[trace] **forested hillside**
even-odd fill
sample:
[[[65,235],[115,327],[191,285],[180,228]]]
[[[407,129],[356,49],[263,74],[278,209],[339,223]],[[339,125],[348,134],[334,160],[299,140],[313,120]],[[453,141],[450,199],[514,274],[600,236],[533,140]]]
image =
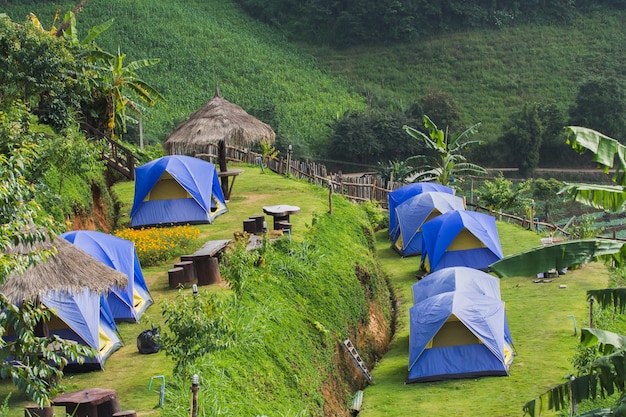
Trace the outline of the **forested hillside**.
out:
[[[272,126],[277,133],[278,146],[284,153],[290,143],[294,148],[294,157],[323,159],[344,164],[346,170],[375,169],[376,163],[403,159],[419,151],[402,130],[403,123],[419,127],[424,112],[442,127],[454,131],[481,122],[477,138],[489,142],[472,157],[485,166],[516,166],[518,144],[533,124],[541,130],[540,166],[571,166],[580,162],[559,133],[566,124],[582,124],[617,138],[626,137],[626,119],[623,68],[626,38],[623,22],[626,13],[618,7],[621,2],[577,2],[573,9],[570,2],[534,2],[548,6],[546,13],[529,12],[530,4],[520,4],[506,24],[494,24],[493,17],[507,10],[508,1],[488,10],[472,9],[471,3],[448,1],[436,10],[438,26],[406,43],[383,37],[372,39],[386,42],[336,49],[328,42],[289,43],[289,30],[307,25],[304,15],[290,26],[282,21],[295,12],[288,2],[267,2],[267,13],[282,4],[280,19],[265,18],[271,25],[260,24],[232,1],[156,1],[141,3],[125,0],[89,0],[78,16],[78,30],[82,35],[92,26],[114,18],[113,26],[98,38],[98,44],[110,52],[119,49],[128,59],[159,58],[160,64],[142,70],[141,76],[163,94],[168,102],[144,109],[144,131],[148,142],[159,144],[177,124],[211,98],[218,82],[223,96]],[[5,10],[16,22],[24,19],[29,11],[36,13],[44,24],[51,22],[57,4],[24,0],[7,2]],[[131,124],[123,139],[137,143],[137,126]],[[468,14],[475,13],[466,26],[445,22]],[[385,2],[364,2],[371,7],[392,7]],[[74,1],[61,2],[63,12],[72,9]],[[455,6],[456,14],[447,13],[444,5]],[[325,27],[308,26],[321,34]],[[371,36],[377,31],[368,27],[366,32]],[[321,2],[306,2],[310,7]]]
[[[454,31],[483,28],[500,28],[523,24],[567,24],[577,15],[599,9],[623,8],[623,2],[612,0],[579,0],[575,1],[563,0],[544,1],[538,0],[515,1],[511,0],[489,1],[446,0],[439,1],[425,0],[385,0],[381,1],[359,0],[344,2],[317,0],[303,2],[296,0],[235,0],[253,16],[289,34],[291,38],[317,43],[328,43],[339,46],[386,42],[408,42]]]

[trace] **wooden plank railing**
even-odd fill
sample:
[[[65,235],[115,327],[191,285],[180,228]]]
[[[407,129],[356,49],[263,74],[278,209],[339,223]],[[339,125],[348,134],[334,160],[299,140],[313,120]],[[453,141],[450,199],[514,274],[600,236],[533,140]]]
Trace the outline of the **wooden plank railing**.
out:
[[[279,174],[306,180],[311,183],[327,187],[333,186],[333,192],[341,195],[350,200],[357,202],[376,201],[384,208],[388,208],[388,193],[405,185],[400,183],[386,183],[374,175],[366,174],[359,176],[328,172],[325,165],[313,162],[293,160],[281,157],[263,161],[262,155],[251,151],[228,146],[227,155],[229,160],[253,164],[259,164],[263,163],[264,169],[269,169]],[[471,203],[466,203],[468,209],[478,211],[486,212],[495,216],[501,220],[517,224],[528,229],[539,230],[548,230],[552,233],[559,233],[570,237],[570,233],[556,225],[502,212],[494,212],[487,207]]]

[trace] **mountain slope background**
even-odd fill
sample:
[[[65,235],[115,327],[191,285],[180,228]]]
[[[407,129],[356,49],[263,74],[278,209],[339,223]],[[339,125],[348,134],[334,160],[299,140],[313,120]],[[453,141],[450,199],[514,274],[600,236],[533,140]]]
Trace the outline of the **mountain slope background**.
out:
[[[368,105],[406,110],[432,89],[448,94],[456,101],[464,124],[482,123],[479,138],[491,142],[499,137],[507,120],[526,103],[554,104],[564,113],[573,104],[580,84],[593,77],[615,77],[623,81],[626,44],[625,11],[596,12],[574,18],[568,25],[527,25],[507,28],[450,33],[407,44],[382,45],[335,49],[322,45],[291,44],[278,31],[250,18],[235,3],[228,1],[173,1],[89,0],[78,16],[78,31],[83,37],[88,28],[112,18],[115,24],[96,41],[106,51],[127,53],[126,63],[143,58],[161,58],[161,63],[146,69],[139,75],[163,94],[168,102],[146,110],[143,127],[147,143],[160,144],[174,128],[213,96],[217,83],[223,96],[272,126],[277,131],[279,148],[285,150],[290,143],[294,146],[294,158],[305,158],[323,155],[335,121],[345,113],[364,110]],[[30,11],[35,13],[46,27],[51,24],[58,3],[63,13],[75,7],[75,2],[48,3],[24,0],[5,2],[4,11],[16,22],[22,22]],[[137,128],[132,126],[124,139],[137,143]]]

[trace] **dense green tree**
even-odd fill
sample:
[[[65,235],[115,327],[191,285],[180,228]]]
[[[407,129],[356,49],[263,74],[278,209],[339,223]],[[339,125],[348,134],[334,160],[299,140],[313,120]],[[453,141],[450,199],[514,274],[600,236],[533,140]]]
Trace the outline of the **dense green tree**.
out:
[[[545,221],[550,223],[550,211],[553,205],[553,202],[564,183],[553,178],[547,179],[539,178],[534,180],[532,188],[533,196],[536,199],[543,202]]]
[[[515,186],[512,181],[506,179],[501,172],[495,176],[493,180],[486,180],[477,192],[480,199],[480,204],[493,210],[500,211],[514,210],[528,205],[528,200],[524,197],[524,193],[530,189],[530,181],[525,181]]]
[[[420,98],[420,102],[423,113],[421,114],[428,114],[431,119],[439,126],[446,126],[446,128],[452,131],[458,131],[461,127],[461,116],[458,109],[458,105],[452,96],[443,92],[431,88],[424,97]]]
[[[400,41],[410,41],[436,33],[472,28],[501,27],[521,23],[540,23],[567,22],[577,11],[596,6],[569,0],[557,0],[549,2],[538,0],[521,2],[517,1],[482,1],[448,0],[435,1],[423,0],[356,0],[349,2],[341,2],[326,0],[315,0],[304,2],[293,0],[238,0],[237,2],[252,16],[280,28],[291,37],[301,40],[317,42],[324,42],[343,46],[371,42]],[[613,2],[608,0],[601,3],[611,6]]]
[[[586,81],[580,85],[574,105],[569,108],[569,125],[582,126],[601,132],[610,137],[616,138],[622,143],[626,143],[626,94],[623,84],[615,78],[594,78]]]
[[[59,130],[70,125],[78,112],[81,98],[89,94],[87,81],[78,70],[75,58],[68,48],[65,41],[41,30],[29,20],[22,24],[13,23],[5,14],[0,14],[0,101],[22,100],[43,121]]]
[[[533,103],[531,104],[525,104],[519,112],[511,116],[508,126],[506,126],[506,132],[500,140],[508,149],[512,160],[518,169],[521,175],[526,178],[532,177],[539,163],[540,151],[544,129],[539,115],[538,104]]]
[[[405,160],[406,156],[425,152],[425,147],[421,144],[408,138],[402,134],[402,125],[416,121],[415,119],[400,112],[390,112],[379,110],[368,110],[361,112],[348,114],[340,118],[333,126],[333,135],[331,136],[327,153],[329,160],[357,163],[363,165],[374,166],[381,161]]]
[[[584,164],[584,160],[574,153],[568,151],[568,147],[564,140],[563,128],[566,124],[566,117],[565,112],[554,103],[548,104],[540,104],[538,106],[538,113],[543,128],[543,132],[540,150],[540,157],[539,166],[549,168],[571,166]]]

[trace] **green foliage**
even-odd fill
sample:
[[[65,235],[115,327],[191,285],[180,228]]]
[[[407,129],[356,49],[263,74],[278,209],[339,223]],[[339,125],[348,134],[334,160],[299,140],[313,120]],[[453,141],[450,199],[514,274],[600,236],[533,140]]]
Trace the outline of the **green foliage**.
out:
[[[572,231],[573,235],[580,239],[593,238],[600,235],[603,230],[597,227],[595,223],[595,218],[591,215],[582,215],[576,223],[572,224]]]
[[[496,211],[503,211],[519,209],[529,204],[528,198],[524,197],[525,193],[530,189],[531,182],[527,181],[514,185],[512,181],[505,179],[501,171],[492,181],[486,180],[477,192],[477,194],[480,199],[480,204],[486,207],[489,207]]]
[[[67,127],[73,122],[75,113],[78,109],[81,97],[89,94],[86,79],[79,74],[74,57],[63,41],[38,28],[29,20],[18,26],[10,20],[7,15],[3,14],[0,17],[0,75],[0,97],[4,100],[12,101],[19,100],[26,102],[41,119],[57,129]]]
[[[387,183],[391,182],[395,182],[403,184],[407,184],[411,175],[414,170],[406,161],[389,161],[386,164],[378,161],[377,170],[377,176],[382,179]]]
[[[626,92],[622,83],[615,78],[594,78],[586,81],[579,86],[578,93],[574,104],[570,107],[568,125],[583,126],[602,132],[607,135],[618,139],[622,143],[626,143]]]
[[[174,372],[183,380],[187,379],[189,368],[193,362],[216,350],[231,347],[235,339],[235,336],[231,319],[228,315],[233,307],[231,300],[218,298],[215,294],[200,290],[197,295],[185,295],[181,289],[175,301],[163,303],[162,310],[168,330],[161,333],[160,342],[166,354],[174,360]]]
[[[366,214],[370,224],[373,229],[377,230],[381,228],[385,219],[381,205],[377,201],[369,200],[361,204]]]
[[[54,237],[59,228],[52,218],[44,212],[41,206],[35,199],[35,187],[24,178],[24,171],[28,169],[36,152],[31,147],[24,147],[16,150],[13,155],[0,154],[0,217],[0,282],[4,282],[13,272],[20,273],[32,266],[44,260],[53,253],[49,251],[32,250],[25,253],[16,253],[10,249],[20,245],[31,245],[36,242],[44,241]]]
[[[269,160],[275,159],[278,156],[279,152],[270,142],[267,138],[263,138],[259,143],[264,165],[267,165]]]
[[[116,55],[108,55],[101,54],[92,67],[96,75],[93,79],[99,93],[103,95],[106,104],[107,120],[106,130],[111,138],[126,132],[127,115],[125,111],[127,107],[141,114],[140,107],[137,101],[139,100],[153,107],[158,102],[164,102],[165,98],[153,87],[138,76],[138,70],[159,64],[160,59],[143,59],[125,63],[126,54],[122,54],[119,49]]]
[[[533,197],[543,202],[545,221],[550,221],[550,210],[556,204],[552,201],[557,198],[557,193],[563,187],[563,183],[553,178],[546,180],[542,178],[538,178],[532,182],[532,193]]]

